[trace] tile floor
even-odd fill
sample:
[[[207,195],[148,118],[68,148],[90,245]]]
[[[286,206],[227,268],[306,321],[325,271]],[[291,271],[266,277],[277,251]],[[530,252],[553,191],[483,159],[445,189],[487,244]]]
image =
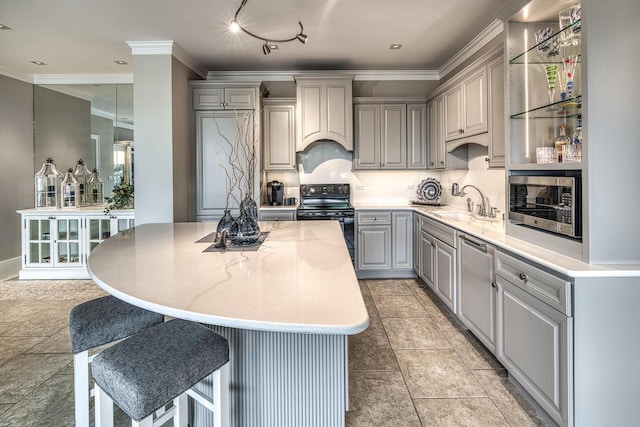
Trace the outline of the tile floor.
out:
[[[367,280],[360,282],[365,301],[371,317],[371,325],[366,331],[349,339],[350,399],[351,409],[345,417],[348,427],[404,426],[545,426],[545,422],[507,379],[507,372],[471,334],[467,332],[424,284],[415,280]],[[73,426],[73,380],[72,360],[68,332],[68,314],[71,308],[80,302],[100,296],[105,293],[90,281],[19,281],[14,278],[0,281],[0,427],[51,426]],[[117,425],[128,425],[120,418]]]

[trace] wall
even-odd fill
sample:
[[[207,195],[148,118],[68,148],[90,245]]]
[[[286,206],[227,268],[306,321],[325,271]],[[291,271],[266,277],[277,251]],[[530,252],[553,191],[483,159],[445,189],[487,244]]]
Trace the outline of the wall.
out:
[[[69,167],[74,168],[79,159],[90,159],[92,150],[90,138],[91,130],[91,105],[88,101],[38,86],[33,86],[33,93],[34,102],[33,117],[34,123],[33,128],[35,151],[34,173],[39,170],[48,157],[53,158],[59,172],[64,173]]]
[[[195,191],[191,194],[190,184],[191,164],[191,154],[196,152],[189,134],[189,127],[190,93],[188,85],[188,80],[200,79],[198,75],[174,57],[172,63],[173,134],[173,210],[174,222],[184,222],[189,221],[189,208],[190,200],[195,201]]]
[[[85,162],[91,171],[95,167],[98,169],[104,182],[104,194],[109,196],[112,192],[113,186],[112,174],[113,176],[113,149],[114,133],[113,120],[100,117],[93,115],[91,118],[91,134],[99,135],[100,139],[100,164],[95,166],[92,158],[85,159]]]
[[[33,85],[0,75],[0,92],[3,96],[0,100],[0,143],[3,153],[3,164],[0,168],[0,192],[1,196],[0,211],[0,278],[16,275],[20,267],[21,243],[21,230],[20,217],[15,211],[19,209],[30,208],[34,207],[34,177],[32,172],[34,155],[33,132]]]

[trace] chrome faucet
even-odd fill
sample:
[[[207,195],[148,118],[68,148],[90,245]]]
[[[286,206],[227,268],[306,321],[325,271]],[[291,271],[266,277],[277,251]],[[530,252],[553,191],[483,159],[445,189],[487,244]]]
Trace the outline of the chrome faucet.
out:
[[[467,184],[460,188],[457,183],[453,183],[451,192],[453,196],[464,197],[466,194],[464,190],[468,187],[475,189],[479,194],[481,198],[481,202],[478,208],[478,215],[485,217],[490,216],[492,210],[490,206],[490,202],[488,197],[485,198],[483,194],[480,189],[473,185]],[[468,209],[473,210],[472,206],[473,206],[469,199],[467,201]]]

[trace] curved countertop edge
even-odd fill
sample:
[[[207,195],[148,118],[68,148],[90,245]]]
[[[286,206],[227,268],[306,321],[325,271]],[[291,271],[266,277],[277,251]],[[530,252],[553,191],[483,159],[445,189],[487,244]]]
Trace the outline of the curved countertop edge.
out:
[[[439,210],[454,210],[465,211],[453,206],[427,206],[411,204],[399,204],[353,203],[354,210],[409,210],[426,216],[484,241],[495,246],[539,264],[569,277],[640,277],[640,265],[632,264],[589,264],[582,261],[512,236],[506,235],[504,227],[504,223],[500,221],[501,226],[479,220],[472,220],[468,222],[457,221],[453,219],[440,217],[435,214]]]
[[[368,328],[371,319],[367,316],[362,322],[345,327],[341,327],[333,325],[317,325],[281,323],[262,321],[255,321],[209,315],[173,308],[151,302],[138,298],[133,297],[114,288],[108,285],[95,276],[88,265],[87,268],[88,272],[93,281],[105,291],[121,300],[136,306],[158,313],[168,316],[207,324],[240,329],[254,330],[274,332],[319,334],[328,335],[354,335],[362,332]]]

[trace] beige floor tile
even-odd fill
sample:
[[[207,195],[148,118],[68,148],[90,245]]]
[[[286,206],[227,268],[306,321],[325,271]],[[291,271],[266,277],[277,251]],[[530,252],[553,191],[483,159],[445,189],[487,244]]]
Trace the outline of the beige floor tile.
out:
[[[505,370],[473,370],[473,374],[477,379],[503,415],[511,425],[518,426],[547,426],[547,423],[540,416],[533,407],[507,378]]]
[[[509,427],[510,425],[505,419],[489,397],[485,398],[464,398],[442,399],[415,399],[414,402],[421,420],[424,426],[443,427]]]
[[[437,327],[431,318],[383,318],[382,321],[386,333],[393,349],[423,349],[446,348],[451,348],[451,344],[447,340],[443,334]]]
[[[502,368],[502,366],[488,349],[469,331],[445,330],[443,334],[453,347],[469,369],[495,369]]]
[[[376,307],[381,318],[388,317],[427,317],[427,313],[422,306],[413,295],[399,296],[393,296],[379,295],[373,297]]]
[[[24,353],[45,339],[44,337],[0,337],[0,366],[23,353]]]
[[[18,337],[49,337],[55,334],[61,330],[68,327],[68,322],[52,319],[47,321],[39,319],[37,320],[30,320],[18,323],[4,331],[1,336],[6,337],[11,336]]]
[[[0,367],[0,403],[16,403],[33,391],[66,365],[72,360],[72,356],[65,354],[24,354],[19,357],[11,360]]]
[[[38,301],[1,300],[0,301],[0,322],[20,322],[27,321],[36,314],[46,308],[46,303]]]
[[[351,372],[350,377],[350,410],[346,415],[346,426],[351,427],[405,427],[420,427],[421,424],[400,372],[385,372],[366,371],[362,372]]]
[[[8,410],[15,405],[7,404],[0,404],[0,419],[2,419],[2,415]]]
[[[349,337],[349,371],[369,370],[390,371],[398,371],[399,369],[396,359],[383,328],[382,323],[378,322],[370,323],[369,328],[362,333]]]
[[[399,279],[391,279],[389,280],[384,280],[368,281],[367,284],[371,295],[413,295],[410,289],[405,282],[405,280]]]
[[[371,295],[369,289],[367,285],[367,281],[365,280],[360,280],[358,281],[361,292],[363,296],[369,296]]]
[[[65,326],[53,335],[39,343],[29,350],[28,353],[72,353],[69,331],[69,327]]]
[[[435,350],[395,350],[396,357],[412,397],[418,398],[486,397],[486,393],[471,372],[453,349],[437,349]]]

